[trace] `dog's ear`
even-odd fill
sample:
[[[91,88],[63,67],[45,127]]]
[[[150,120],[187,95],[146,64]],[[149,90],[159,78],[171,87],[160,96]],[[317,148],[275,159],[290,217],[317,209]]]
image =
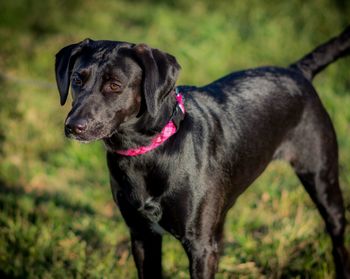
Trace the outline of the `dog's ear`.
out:
[[[175,88],[175,84],[180,70],[181,68],[174,56],[159,50],[151,48],[144,44],[138,44],[133,47],[132,50],[143,71],[143,89],[145,101],[147,109],[151,116],[155,116],[159,109],[164,98]]]
[[[72,69],[77,58],[81,52],[82,48],[93,40],[90,39],[86,39],[79,43],[69,45],[63,48],[56,54],[55,69],[55,73],[57,85],[60,95],[60,101],[61,105],[64,105],[67,99],[69,89],[71,73]]]

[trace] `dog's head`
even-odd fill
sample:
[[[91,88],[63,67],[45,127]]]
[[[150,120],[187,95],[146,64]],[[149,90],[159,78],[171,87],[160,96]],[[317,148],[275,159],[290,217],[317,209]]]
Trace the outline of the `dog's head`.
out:
[[[65,132],[67,136],[82,141],[90,141],[109,137],[116,132],[121,124],[130,121],[134,121],[143,114],[148,114],[152,117],[156,116],[165,98],[174,88],[180,67],[175,58],[171,55],[157,49],[153,49],[144,44],[135,45],[130,43],[107,41],[94,41],[89,38],[79,43],[66,46],[57,53],[55,68],[57,85],[60,95],[61,105],[65,105],[70,86],[73,100],[72,107],[65,121]]]

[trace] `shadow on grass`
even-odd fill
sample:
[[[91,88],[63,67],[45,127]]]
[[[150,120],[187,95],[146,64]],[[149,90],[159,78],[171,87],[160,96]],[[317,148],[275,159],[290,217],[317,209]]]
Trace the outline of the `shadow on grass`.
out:
[[[83,204],[74,202],[67,198],[64,194],[60,193],[52,193],[41,191],[36,191],[26,192],[23,187],[19,186],[8,186],[4,181],[0,180],[0,196],[12,195],[16,198],[11,200],[12,206],[16,207],[16,201],[22,197],[27,197],[34,201],[34,206],[38,206],[44,203],[53,202],[55,206],[79,213],[92,215],[96,214],[95,210],[91,206],[87,204]],[[0,199],[0,208],[3,208],[5,205],[3,199]],[[8,201],[6,201],[6,206],[9,206]]]
[[[57,278],[76,278],[81,275],[83,279],[88,272],[96,273],[102,265],[104,270],[109,271],[116,269],[115,274],[119,274],[117,268],[121,268],[129,263],[130,253],[129,239],[121,225],[121,216],[117,215],[112,217],[104,216],[88,204],[83,204],[76,199],[72,200],[69,196],[61,193],[54,193],[34,191],[29,192],[22,186],[9,184],[0,179],[0,233],[0,246],[6,247],[0,251],[5,253],[0,258],[0,278],[31,278],[35,275],[44,274]],[[119,234],[118,241],[114,244],[111,240],[110,234]],[[105,276],[95,278],[106,278]]]

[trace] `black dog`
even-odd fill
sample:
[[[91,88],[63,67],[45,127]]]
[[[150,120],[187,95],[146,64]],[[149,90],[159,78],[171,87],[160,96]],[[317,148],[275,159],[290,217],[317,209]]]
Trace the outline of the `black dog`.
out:
[[[130,230],[132,243],[132,251],[140,278],[161,278],[161,230],[165,230],[180,240],[189,258],[191,278],[213,278],[217,269],[224,222],[226,214],[241,193],[259,176],[273,159],[283,159],[289,162],[325,220],[327,230],[332,240],[337,278],[350,278],[349,258],[344,245],[345,215],[342,196],[338,182],[338,151],[336,137],[331,121],[311,83],[312,78],[330,63],[350,53],[350,26],[343,33],[317,48],[297,62],[286,68],[264,67],[233,73],[203,87],[178,86],[176,90],[182,95],[175,95],[175,84],[180,67],[173,56],[143,44],[137,45],[123,42],[86,40],[63,48],[56,56],[56,76],[62,106],[66,101],[70,85],[72,83],[73,106],[65,122],[66,136],[85,142],[102,139],[105,143],[113,196]],[[173,133],[166,135],[164,127],[170,128]],[[183,96],[185,111],[182,106],[181,96]]]

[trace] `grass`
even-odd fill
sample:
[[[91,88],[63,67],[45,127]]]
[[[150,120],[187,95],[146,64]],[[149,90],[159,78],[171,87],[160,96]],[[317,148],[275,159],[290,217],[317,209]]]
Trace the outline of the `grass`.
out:
[[[341,31],[349,21],[350,3],[330,0],[294,1],[196,1],[175,0],[111,1],[54,1],[13,0],[0,2],[0,155],[0,276],[14,278],[136,278],[128,240],[128,231],[111,197],[103,146],[99,143],[84,145],[64,139],[62,125],[69,106],[60,107],[53,73],[54,55],[64,45],[90,37],[96,39],[112,39],[146,43],[174,54],[183,68],[178,84],[205,84],[233,70],[269,64],[287,65],[303,55],[312,48]],[[268,169],[238,201],[234,209],[229,212],[225,229],[225,244],[217,278],[334,278],[330,241],[324,231],[324,225],[314,206],[289,167],[284,162],[274,162]],[[332,65],[315,79],[314,83],[335,125],[340,147],[340,178],[347,208],[347,217],[350,218],[350,109],[350,82],[349,75],[350,59],[346,58]],[[164,238],[163,260],[165,278],[189,278],[187,270],[188,262],[179,243],[168,235]],[[346,244],[350,246],[349,227],[346,236]]]

